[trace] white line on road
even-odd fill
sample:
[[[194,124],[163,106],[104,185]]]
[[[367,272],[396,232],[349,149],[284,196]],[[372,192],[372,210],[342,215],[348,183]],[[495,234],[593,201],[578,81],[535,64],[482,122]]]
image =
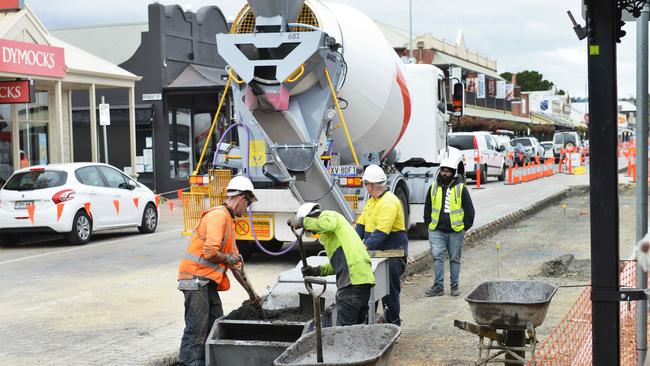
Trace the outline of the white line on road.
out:
[[[89,245],[82,246],[54,252],[45,253],[34,255],[18,258],[13,259],[0,262],[0,266],[1,265],[18,262],[52,255],[63,254],[77,251],[86,249],[90,249],[111,244],[116,244],[122,242],[131,241],[135,238],[132,237],[116,240],[109,240],[105,242]],[[147,238],[150,238],[160,236],[174,232],[178,233],[181,228],[178,228],[152,234],[146,235]]]

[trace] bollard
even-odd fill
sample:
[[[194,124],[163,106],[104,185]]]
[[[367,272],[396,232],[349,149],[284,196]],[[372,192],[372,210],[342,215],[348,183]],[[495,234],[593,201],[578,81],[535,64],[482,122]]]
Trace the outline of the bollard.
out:
[[[515,164],[514,173],[515,175],[514,180],[514,184],[519,184],[520,182],[519,164]]]
[[[513,167],[511,164],[508,168],[507,176],[507,180],[506,183],[503,184],[507,185],[512,185],[514,184]]]

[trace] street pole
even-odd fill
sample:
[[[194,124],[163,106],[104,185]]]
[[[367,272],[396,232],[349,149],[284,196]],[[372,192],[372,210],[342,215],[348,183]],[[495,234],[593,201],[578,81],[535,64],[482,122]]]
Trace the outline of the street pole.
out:
[[[109,164],[108,156],[107,139],[107,132],[106,125],[103,125],[103,135],[104,159],[106,164]],[[101,103],[104,104],[105,104],[105,99],[103,95],[101,98]]]
[[[413,38],[412,23],[413,23],[412,18],[412,0],[409,0],[409,62],[412,62],[413,56],[413,41],[412,36]]]
[[[618,276],[619,260],[619,225],[617,154],[617,96],[616,43],[618,31],[617,0],[587,0],[588,50],[588,64],[590,127],[589,131],[591,150],[589,178],[590,184],[590,209],[592,216],[590,221],[592,294],[592,345],[594,366],[614,366],[620,364],[619,315],[619,280]]]
[[[637,112],[636,125],[637,136],[636,141],[637,158],[636,195],[636,242],[640,241],[646,234],[648,227],[648,121],[648,35],[649,7],[646,3],[637,21],[636,80],[637,84],[636,93],[636,108]],[[636,308],[636,332],[637,366],[644,366],[647,350],[647,300],[637,301]],[[638,263],[636,271],[637,288],[644,289],[648,287],[647,274]]]

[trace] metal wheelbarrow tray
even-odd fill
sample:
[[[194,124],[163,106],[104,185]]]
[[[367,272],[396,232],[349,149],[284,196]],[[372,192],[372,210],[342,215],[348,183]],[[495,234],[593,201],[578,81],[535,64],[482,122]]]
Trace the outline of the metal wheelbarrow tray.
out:
[[[357,325],[351,326],[322,328],[324,363],[316,363],[316,340],[315,331],[305,334],[274,361],[274,366],[352,366],[388,365],[393,346],[401,331],[398,326],[390,324],[375,324],[371,325]]]
[[[469,293],[466,298],[473,316],[477,324],[497,328],[526,328],[529,321],[535,328],[543,323],[551,300],[557,290],[557,286],[543,281],[488,281],[480,284]]]

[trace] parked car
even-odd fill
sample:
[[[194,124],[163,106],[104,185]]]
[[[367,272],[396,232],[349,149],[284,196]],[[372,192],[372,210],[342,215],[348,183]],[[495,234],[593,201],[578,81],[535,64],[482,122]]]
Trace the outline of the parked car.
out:
[[[562,149],[573,148],[578,148],[582,146],[582,140],[580,136],[577,132],[573,131],[563,131],[561,132],[555,132],[553,140],[553,152],[556,159],[560,159],[560,154]]]
[[[528,163],[532,160],[529,154],[527,149],[520,143],[519,143],[514,146],[514,154],[513,163],[518,165],[520,168],[524,163]]]
[[[140,233],[152,233],[157,229],[158,213],[154,193],[147,187],[138,183],[111,165],[92,163],[70,163],[35,166],[15,171],[0,191],[0,236],[36,232],[65,234],[71,243],[76,245],[88,243],[93,232],[110,229],[137,227]],[[32,224],[28,210],[32,204],[34,208]]]
[[[553,152],[553,142],[551,141],[544,141],[540,142],[540,144],[544,149],[544,159],[552,158],[554,157]]]
[[[460,150],[462,155],[466,173],[466,177],[476,180],[475,152],[479,152],[480,160],[481,184],[487,183],[487,177],[497,177],[499,181],[504,181],[506,172],[506,162],[503,152],[506,148],[499,145],[494,137],[488,132],[479,131],[481,132],[456,132],[449,134],[449,145]]]
[[[542,158],[544,154],[544,149],[535,137],[527,136],[529,137],[521,137],[513,139],[512,142],[514,144],[522,144],[528,153],[532,160],[537,157]]]
[[[501,139],[497,138],[500,136],[495,136],[500,147],[504,147],[502,152],[504,156],[506,164],[506,167],[513,166],[514,162],[513,158],[514,148],[512,144],[511,143],[510,139]]]

